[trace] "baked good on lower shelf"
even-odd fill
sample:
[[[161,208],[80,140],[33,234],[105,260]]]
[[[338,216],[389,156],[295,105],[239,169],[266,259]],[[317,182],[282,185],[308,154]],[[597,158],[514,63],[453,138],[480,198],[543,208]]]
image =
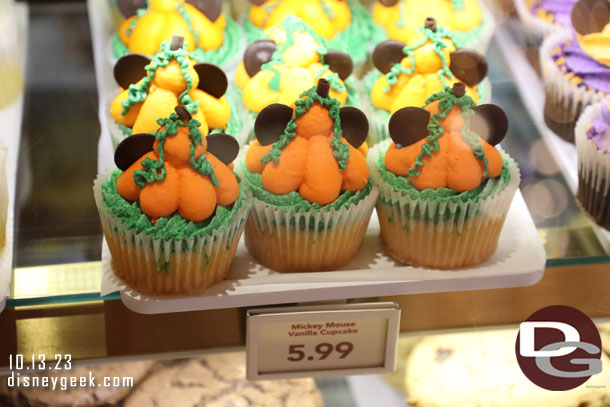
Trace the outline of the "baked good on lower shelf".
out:
[[[245,353],[224,353],[210,355],[176,362],[151,374],[124,402],[124,407],[258,407],[320,407],[324,405],[321,395],[312,379],[298,379],[250,382],[245,379]]]
[[[270,268],[283,272],[304,272],[336,269],[353,258],[361,246],[374,205],[377,193],[369,180],[369,171],[366,161],[366,137],[368,133],[368,121],[362,112],[352,107],[339,108],[339,101],[329,95],[330,84],[324,79],[320,79],[319,84],[304,92],[292,107],[276,104],[265,107],[257,117],[254,129],[257,138],[248,148],[243,165],[244,177],[253,196],[251,214],[246,224],[245,239],[249,251],[258,262]]]
[[[429,97],[426,108],[406,107],[394,113],[389,122],[389,132],[392,139],[378,144],[370,151],[371,179],[379,189],[377,208],[383,247],[395,260],[415,266],[450,269],[476,265],[489,259],[496,250],[502,228],[520,181],[520,172],[514,160],[494,147],[505,137],[508,127],[508,120],[502,109],[494,105],[475,105],[472,99],[465,95],[465,84],[459,83]]]
[[[607,384],[610,379],[610,360],[606,354],[602,353],[603,371],[575,389],[566,391],[548,391],[530,382],[520,369],[515,354],[515,345],[517,330],[490,331],[430,336],[419,342],[412,352],[407,363],[406,387],[409,405],[418,407],[610,407],[610,388]]]
[[[94,195],[104,232],[112,257],[112,270],[131,288],[150,295],[187,295],[201,292],[225,278],[231,265],[248,214],[248,204],[245,190],[232,171],[232,162],[238,154],[239,147],[234,137],[224,134],[203,135],[199,124],[182,105],[167,118],[158,120],[160,128],[153,134],[131,135],[116,148],[115,159],[118,169],[110,169],[98,176],[94,184]]]
[[[576,145],[578,157],[578,182],[577,199],[583,209],[596,223],[606,229],[610,230],[610,105],[606,102],[589,106],[583,113],[576,126]]]

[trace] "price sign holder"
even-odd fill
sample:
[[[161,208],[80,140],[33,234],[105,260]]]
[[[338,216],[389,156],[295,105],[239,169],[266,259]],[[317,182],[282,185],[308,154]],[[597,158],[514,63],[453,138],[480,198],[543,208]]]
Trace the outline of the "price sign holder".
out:
[[[261,380],[302,377],[325,377],[364,374],[377,374],[391,372],[395,369],[396,346],[398,338],[400,317],[400,305],[390,302],[378,302],[374,303],[342,304],[285,307],[253,309],[247,311],[247,380]]]

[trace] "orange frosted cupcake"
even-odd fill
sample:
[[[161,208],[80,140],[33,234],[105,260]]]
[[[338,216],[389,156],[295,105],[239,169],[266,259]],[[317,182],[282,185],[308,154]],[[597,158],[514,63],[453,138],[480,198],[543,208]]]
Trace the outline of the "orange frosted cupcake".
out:
[[[377,208],[381,231],[381,241],[387,252],[397,260],[410,265],[447,269],[476,265],[487,260],[496,250],[500,233],[509,208],[520,181],[520,175],[516,163],[507,155],[493,147],[504,138],[508,127],[508,121],[503,111],[495,105],[475,105],[472,99],[465,95],[465,84],[459,83],[428,98],[426,108],[406,107],[395,112],[389,122],[389,132],[392,139],[382,142],[371,151],[371,177],[380,191]]]
[[[271,105],[261,111],[256,120],[254,128],[256,139],[249,147],[242,164],[244,176],[252,196],[251,215],[248,219],[245,232],[246,245],[257,261],[266,266],[282,272],[296,272],[332,270],[348,262],[360,249],[377,194],[369,179],[369,170],[365,158],[367,151],[365,141],[368,131],[368,121],[362,112],[352,107],[340,108],[338,100],[329,97],[330,84],[321,78],[318,84],[302,94],[292,107],[279,104]]]
[[[119,169],[109,169],[98,177],[94,184],[94,194],[104,232],[112,257],[112,270],[134,290],[153,295],[180,295],[197,293],[224,279],[229,270],[248,212],[247,196],[232,170],[232,162],[240,149],[234,138],[225,134],[202,135],[199,124],[182,105],[168,118],[159,120],[160,127],[155,134],[138,134],[125,139],[117,148],[114,159]]]

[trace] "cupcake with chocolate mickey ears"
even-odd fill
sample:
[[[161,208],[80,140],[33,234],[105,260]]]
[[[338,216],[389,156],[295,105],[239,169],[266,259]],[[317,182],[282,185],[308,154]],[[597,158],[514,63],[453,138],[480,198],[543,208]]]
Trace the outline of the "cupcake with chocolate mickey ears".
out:
[[[309,25],[316,33],[327,41],[330,48],[348,53],[353,59],[356,66],[362,65],[366,60],[372,25],[370,14],[358,0],[250,0],[251,5],[247,10],[244,17],[244,26],[249,42],[267,38],[265,32],[273,27],[281,25],[288,18],[297,17]]]
[[[182,36],[188,45],[187,49],[191,58],[198,62],[206,62],[215,64],[227,69],[233,69],[238,61],[238,57],[245,46],[245,39],[241,28],[227,13],[223,13],[223,0],[118,0],[118,8],[125,18],[113,38],[112,45],[113,58],[119,58],[129,53],[136,53],[153,56],[164,41],[170,41],[173,36]]]
[[[610,95],[610,0],[579,0],[574,6],[571,13],[573,30],[558,32],[546,38],[541,46],[540,59],[546,95],[544,111],[544,118],[548,127],[564,140],[574,143],[575,125],[583,110],[589,105],[601,102]]]
[[[472,99],[465,95],[465,84],[458,83],[430,97],[425,108],[407,107],[395,112],[389,122],[389,131],[391,138],[375,146],[370,155],[371,178],[380,191],[377,207],[383,246],[390,255],[401,262],[417,266],[444,269],[452,269],[480,264],[490,258],[496,249],[503,224],[520,181],[520,175],[516,163],[507,155],[494,147],[504,138],[508,127],[506,115],[498,106],[488,104],[476,106]]]
[[[115,146],[131,134],[155,132],[158,127],[156,120],[167,117],[173,112],[175,105],[182,105],[201,123],[201,131],[207,135],[210,131],[237,134],[241,131],[241,122],[234,104],[225,95],[228,83],[225,73],[215,65],[207,63],[195,63],[190,57],[182,37],[174,37],[171,43],[165,41],[152,59],[139,54],[129,54],[119,59],[114,68],[114,77],[121,90],[110,104],[108,121],[111,137]]]
[[[378,44],[373,53],[373,61],[377,70],[370,73],[365,77],[365,88],[370,100],[372,130],[369,137],[369,143],[373,144],[388,137],[387,124],[391,114],[404,107],[412,106],[417,107],[424,106],[428,97],[459,81],[466,84],[466,92],[477,104],[489,102],[491,98],[491,83],[485,79],[488,68],[486,58],[475,50],[458,47],[453,33],[446,27],[438,26],[435,19],[428,17],[406,43],[394,40],[388,40]]]
[[[372,13],[374,25],[373,34],[374,43],[378,43],[384,40],[389,39],[407,43],[412,42],[411,38],[417,31],[422,21],[426,18],[434,18],[440,26],[445,27],[453,32],[457,46],[473,48],[485,52],[494,32],[495,26],[491,15],[479,0],[379,0],[374,2]]]
[[[365,158],[367,151],[364,141],[368,132],[368,123],[365,115],[358,109],[351,107],[341,107],[338,101],[329,96],[330,84],[324,79],[320,79],[318,84],[302,94],[292,107],[275,103],[262,110],[256,120],[254,128],[256,139],[248,148],[243,163],[243,174],[253,197],[251,203],[252,210],[246,226],[245,239],[249,251],[258,262],[277,271],[286,272],[298,272],[332,270],[348,262],[359,250],[378,194],[369,180],[369,170]]]
[[[527,32],[535,37],[540,41],[550,34],[559,30],[570,28],[572,26],[570,17],[572,9],[577,0],[515,0],[515,9]]]
[[[94,195],[104,232],[112,257],[112,270],[131,288],[149,295],[183,295],[199,293],[225,278],[228,272],[247,218],[248,206],[246,193],[232,170],[232,163],[239,151],[239,145],[233,137],[225,134],[214,134],[207,136],[201,132],[200,123],[192,117],[184,106],[178,106],[168,118],[158,119],[159,129],[153,134],[138,134],[125,139],[115,151],[115,163],[119,169],[110,169],[98,176],[94,183]]]

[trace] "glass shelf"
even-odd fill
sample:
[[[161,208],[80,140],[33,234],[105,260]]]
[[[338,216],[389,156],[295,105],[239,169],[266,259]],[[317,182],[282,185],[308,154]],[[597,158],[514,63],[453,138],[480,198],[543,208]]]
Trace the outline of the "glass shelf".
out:
[[[98,216],[92,196],[92,183],[97,173],[97,144],[100,131],[97,115],[97,94],[91,46],[90,30],[85,3],[30,3],[30,21],[23,129],[19,162],[16,199],[14,265],[12,295],[6,306],[44,305],[99,300],[101,266],[100,259],[102,235]],[[492,43],[488,52],[494,102],[505,109],[512,125],[502,146],[521,164],[522,180],[521,189],[546,249],[549,267],[576,266],[610,263],[583,213],[579,208],[523,105],[496,46]],[[103,299],[116,299],[119,295],[112,295]]]

